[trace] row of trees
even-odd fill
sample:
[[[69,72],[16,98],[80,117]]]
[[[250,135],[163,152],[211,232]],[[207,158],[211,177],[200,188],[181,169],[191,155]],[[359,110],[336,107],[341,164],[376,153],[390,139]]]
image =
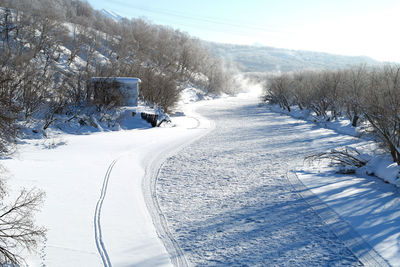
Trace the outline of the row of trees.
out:
[[[387,66],[370,68],[365,66],[359,66],[343,70],[331,71],[306,71],[269,77],[266,87],[265,100],[272,104],[277,104],[290,112],[292,107],[297,105],[299,109],[307,109],[313,111],[315,115],[327,120],[333,120],[345,116],[351,121],[352,126],[356,127],[361,123],[367,123],[373,131],[378,139],[391,154],[394,161],[400,165],[400,66],[388,65]]]

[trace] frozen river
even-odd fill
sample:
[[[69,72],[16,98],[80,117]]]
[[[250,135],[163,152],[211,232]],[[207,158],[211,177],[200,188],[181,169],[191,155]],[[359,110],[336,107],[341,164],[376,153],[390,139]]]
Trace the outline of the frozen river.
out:
[[[202,266],[355,266],[362,265],[356,257],[323,222],[310,206],[296,191],[287,179],[287,171],[303,161],[304,156],[313,151],[329,148],[331,136],[323,134],[312,125],[269,111],[266,107],[259,106],[255,98],[231,98],[216,102],[212,102],[196,111],[215,122],[216,127],[211,133],[186,147],[163,164],[157,180],[157,194],[161,208],[171,234],[183,252],[189,265]],[[346,144],[348,139],[344,138],[341,145]]]

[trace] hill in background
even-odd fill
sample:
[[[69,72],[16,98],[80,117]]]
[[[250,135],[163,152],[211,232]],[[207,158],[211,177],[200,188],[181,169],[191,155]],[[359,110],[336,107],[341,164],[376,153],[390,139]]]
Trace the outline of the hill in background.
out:
[[[366,56],[350,56],[336,55],[327,53],[286,49],[263,46],[259,46],[224,44],[205,42],[206,46],[210,49],[211,52],[225,59],[238,64],[240,70],[244,72],[284,72],[308,69],[332,69],[345,68],[351,66],[362,64],[375,65],[380,65],[383,63]]]
[[[317,52],[270,47],[259,44],[249,45],[245,45],[225,44],[203,41],[203,43],[215,56],[223,58],[228,62],[232,62],[243,72],[284,72],[308,69],[339,69],[361,64],[374,65],[381,65],[383,63],[366,56],[348,56],[332,54],[321,52]],[[120,22],[123,17],[112,11],[102,9],[102,14],[116,22]]]

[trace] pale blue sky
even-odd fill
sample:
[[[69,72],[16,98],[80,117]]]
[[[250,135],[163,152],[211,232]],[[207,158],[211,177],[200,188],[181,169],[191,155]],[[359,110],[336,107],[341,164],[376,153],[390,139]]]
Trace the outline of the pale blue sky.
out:
[[[400,33],[400,24],[398,19],[400,12],[400,0],[273,0],[156,0],[87,0],[96,9],[108,9],[128,18],[137,17],[144,17],[157,24],[167,25],[186,32],[201,39],[225,43],[246,44],[260,43],[269,46],[327,52],[348,55],[366,55],[381,60],[400,62]]]

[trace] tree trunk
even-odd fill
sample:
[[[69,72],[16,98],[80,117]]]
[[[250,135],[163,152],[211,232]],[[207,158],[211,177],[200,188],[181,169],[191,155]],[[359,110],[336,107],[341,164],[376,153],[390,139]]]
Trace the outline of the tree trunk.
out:
[[[355,127],[357,126],[357,124],[359,117],[358,115],[354,115],[352,121],[352,126]]]

